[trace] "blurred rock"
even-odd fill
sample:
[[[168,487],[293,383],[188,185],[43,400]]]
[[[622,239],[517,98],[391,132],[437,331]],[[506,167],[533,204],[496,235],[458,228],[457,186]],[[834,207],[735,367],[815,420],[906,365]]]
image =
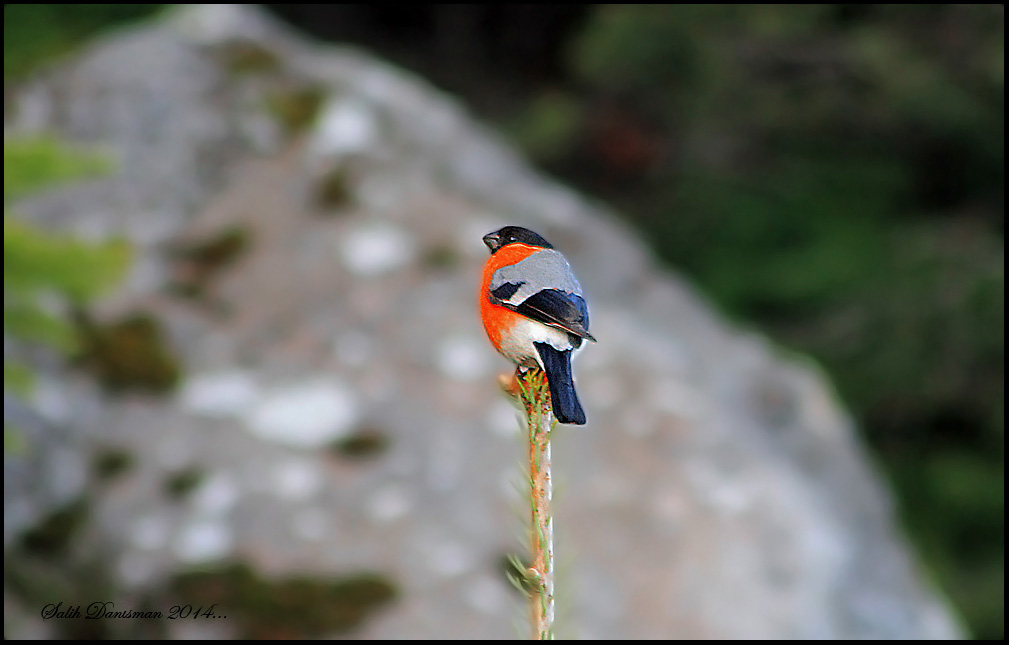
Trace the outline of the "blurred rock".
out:
[[[480,236],[508,222],[539,230],[569,257],[589,298],[597,343],[581,354],[575,369],[590,425],[558,429],[555,444],[559,636],[588,638],[945,638],[960,634],[949,608],[924,581],[895,525],[893,509],[847,417],[817,370],[721,320],[693,290],[651,261],[640,243],[603,208],[530,170],[507,145],[424,82],[358,52],[306,42],[248,6],[212,5],[179,9],[157,23],[111,35],[20,90],[5,121],[8,135],[42,130],[104,149],[116,160],[116,174],[32,197],[17,208],[35,223],[92,237],[126,236],[138,250],[128,283],[94,313],[101,319],[143,312],[158,318],[182,367],[181,385],[168,396],[105,393],[83,374],[49,362],[37,364],[45,383],[32,407],[5,396],[5,420],[15,420],[31,447],[26,454],[5,454],[5,561],[18,557],[20,536],[64,503],[86,495],[91,513],[76,548],[105,562],[120,609],[169,597],[172,576],[225,561],[245,562],[266,578],[378,576],[375,609],[347,602],[339,621],[302,621],[312,635],[348,633],[361,638],[506,638],[525,634],[523,600],[508,586],[499,564],[506,553],[522,553],[522,441],[513,407],[498,391],[495,374],[509,368],[486,344],[477,318],[474,293],[485,252]],[[244,248],[187,294],[171,289],[179,245],[196,245],[228,231],[242,231]],[[245,617],[237,599],[212,626],[159,624],[166,636],[291,636],[293,626]],[[5,582],[5,635],[24,638],[60,634],[61,626],[38,620],[37,600]],[[132,456],[132,466],[108,484],[86,474],[95,455],[111,446]],[[343,602],[349,583],[317,597],[289,580],[276,587],[308,603]],[[276,96],[317,97],[287,124],[271,107]],[[350,435],[382,438],[366,460],[339,447]],[[167,483],[180,472],[197,473],[191,493]]]

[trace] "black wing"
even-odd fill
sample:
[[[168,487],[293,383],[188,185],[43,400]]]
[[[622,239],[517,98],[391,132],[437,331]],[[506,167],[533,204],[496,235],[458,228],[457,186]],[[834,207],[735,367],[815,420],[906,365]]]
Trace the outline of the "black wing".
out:
[[[588,331],[589,322],[588,311],[585,302],[580,296],[553,289],[545,289],[534,294],[518,305],[502,302],[501,304],[527,317],[549,325],[563,329],[574,335],[596,342],[596,340]]]

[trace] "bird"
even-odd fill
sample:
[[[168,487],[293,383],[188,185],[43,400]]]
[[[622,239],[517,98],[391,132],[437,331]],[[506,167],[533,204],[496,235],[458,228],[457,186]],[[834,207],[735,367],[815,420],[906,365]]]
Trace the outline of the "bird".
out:
[[[554,415],[561,424],[585,425],[586,417],[575,390],[571,362],[574,353],[582,348],[584,341],[597,342],[589,330],[589,311],[580,286],[564,256],[539,234],[521,226],[506,226],[482,237],[491,255],[484,265],[479,297],[481,319],[490,342],[498,352],[515,363],[520,371],[538,367],[546,374]]]

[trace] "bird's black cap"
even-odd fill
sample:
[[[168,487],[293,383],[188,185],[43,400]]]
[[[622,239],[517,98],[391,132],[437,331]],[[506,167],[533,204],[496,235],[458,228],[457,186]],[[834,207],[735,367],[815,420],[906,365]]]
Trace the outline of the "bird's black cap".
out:
[[[490,250],[492,254],[501,248],[509,244],[516,243],[521,243],[544,248],[553,248],[553,245],[538,234],[528,229],[517,226],[506,226],[483,237],[483,240]]]

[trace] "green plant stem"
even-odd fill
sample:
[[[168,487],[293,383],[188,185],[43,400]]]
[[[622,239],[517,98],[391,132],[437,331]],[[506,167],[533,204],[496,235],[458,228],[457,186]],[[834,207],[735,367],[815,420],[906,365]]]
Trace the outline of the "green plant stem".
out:
[[[519,383],[520,394],[526,414],[529,442],[529,474],[531,506],[531,544],[532,566],[528,573],[534,584],[530,599],[534,640],[549,640],[553,638],[554,602],[553,521],[551,510],[552,488],[550,442],[550,434],[556,422],[553,417],[548,383],[542,371],[537,368],[515,374]]]

